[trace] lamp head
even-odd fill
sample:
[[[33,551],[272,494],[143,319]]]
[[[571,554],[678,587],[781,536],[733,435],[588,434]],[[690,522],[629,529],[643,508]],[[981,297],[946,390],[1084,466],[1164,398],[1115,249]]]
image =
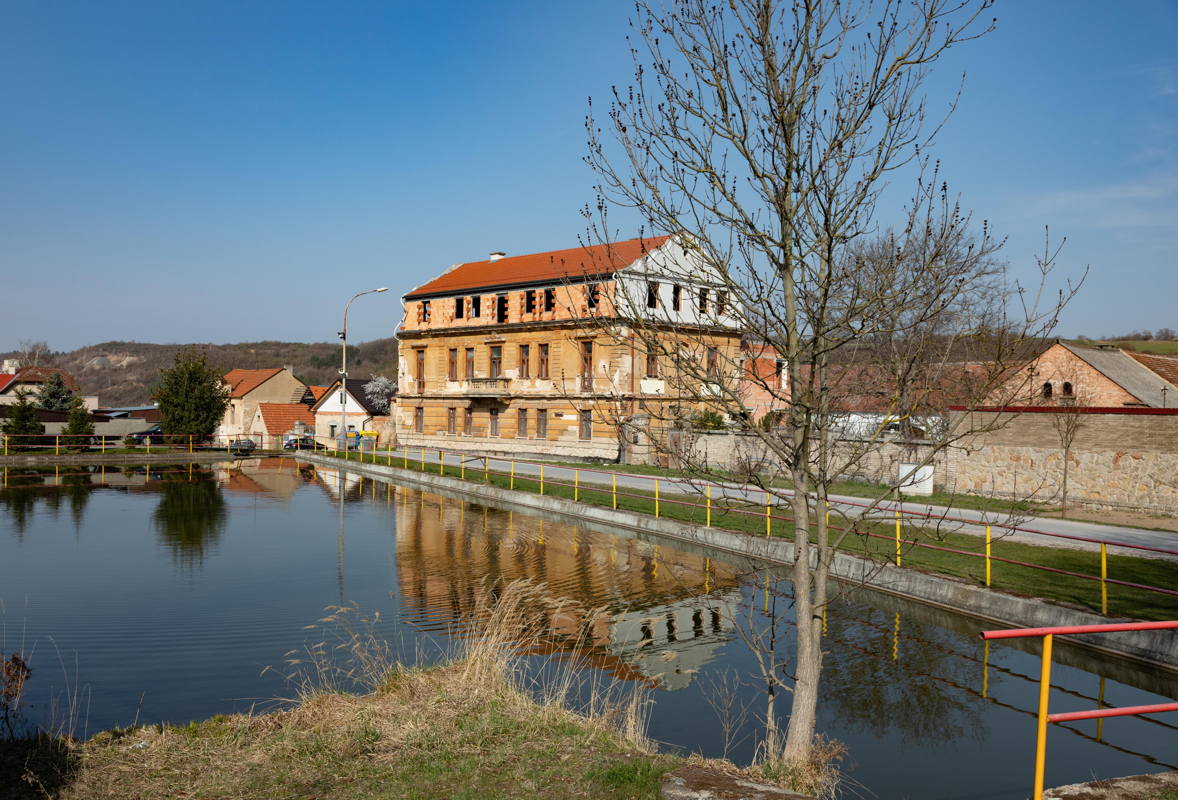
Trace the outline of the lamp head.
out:
[[[386,292],[388,291],[388,287],[381,287],[383,288],[378,288],[374,290],[377,293],[381,293]]]

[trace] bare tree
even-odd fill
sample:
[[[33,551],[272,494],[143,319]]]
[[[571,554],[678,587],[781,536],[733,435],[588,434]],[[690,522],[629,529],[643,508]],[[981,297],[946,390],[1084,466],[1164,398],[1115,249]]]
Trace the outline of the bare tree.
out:
[[[1035,286],[1019,286],[995,257],[1002,243],[960,209],[925,153],[943,120],[928,121],[922,86],[930,68],[948,49],[988,32],[987,0],[885,0],[881,3],[676,0],[639,0],[635,14],[634,85],[615,90],[603,128],[590,110],[588,162],[599,177],[598,200],[586,210],[592,240],[612,241],[610,209],[633,208],[652,234],[670,234],[683,252],[651,267],[652,279],[691,287],[697,318],[691,323],[619,286],[613,305],[628,324],[604,326],[623,344],[655,355],[666,364],[664,396],[643,404],[653,445],[671,452],[670,434],[697,410],[714,411],[761,447],[784,478],[791,489],[777,490],[767,474],[748,475],[791,506],[794,520],[792,584],[797,633],[791,664],[771,654],[759,661],[768,687],[790,691],[793,704],[783,745],[779,743],[774,713],[767,714],[767,756],[802,765],[813,750],[822,662],[821,627],[833,554],[856,525],[834,530],[823,513],[831,482],[881,456],[897,434],[914,445],[908,476],[891,471],[876,503],[966,432],[941,413],[950,397],[965,404],[994,396],[1052,327],[1075,287],[1044,295],[1054,253],[1045,250]],[[876,213],[889,180],[915,174],[915,189],[894,230],[882,229]],[[746,409],[750,386],[785,408],[781,423],[755,421]],[[784,375],[748,367],[749,343],[784,363]],[[711,340],[720,328],[744,332],[743,348],[717,347]],[[702,460],[692,466],[705,475],[713,467]],[[767,648],[780,640],[766,632]]]
[[[53,354],[46,341],[20,340],[17,359],[22,368],[28,367],[49,366],[53,360]]]

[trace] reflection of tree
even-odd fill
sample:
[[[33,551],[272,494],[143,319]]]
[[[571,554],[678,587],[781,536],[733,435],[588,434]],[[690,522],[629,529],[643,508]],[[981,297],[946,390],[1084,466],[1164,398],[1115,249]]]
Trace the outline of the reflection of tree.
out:
[[[76,530],[80,530],[86,507],[89,501],[91,493],[95,487],[91,484],[91,473],[83,467],[82,471],[68,473],[62,476],[62,490],[68,500],[72,519]]]
[[[153,514],[153,522],[163,544],[171,549],[176,560],[188,566],[202,562],[207,551],[211,549],[224,530],[227,517],[227,508],[222,494],[211,472],[193,473],[191,480],[185,477],[164,480],[159,484],[161,496],[160,502]]]
[[[917,743],[951,741],[980,729],[981,704],[967,701],[965,692],[953,692],[944,685],[972,686],[976,681],[977,665],[969,658],[961,658],[956,645],[969,647],[974,641],[952,642],[958,635],[889,611],[861,606],[828,615],[828,638],[843,645],[827,651],[824,695],[843,724],[881,736],[897,731],[909,742]]]
[[[0,505],[6,510],[6,516],[12,520],[12,527],[18,542],[22,542],[38,498],[45,494],[44,480],[51,472],[35,468],[8,468],[6,472],[6,487],[0,490]]]

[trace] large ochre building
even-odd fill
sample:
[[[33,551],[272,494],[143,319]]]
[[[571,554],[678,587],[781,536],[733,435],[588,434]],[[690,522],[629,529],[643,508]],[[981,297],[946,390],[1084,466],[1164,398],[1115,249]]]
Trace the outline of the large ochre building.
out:
[[[561,456],[573,459],[613,460],[640,444],[635,420],[642,420],[646,430],[692,414],[706,395],[739,374],[741,337],[721,281],[675,239],[658,237],[512,257],[496,252],[487,260],[460,264],[403,296],[404,314],[399,333],[399,388],[396,403],[397,436],[401,444],[484,453]],[[707,366],[705,380],[687,379],[676,365],[688,362]],[[659,347],[650,347],[651,331],[658,331]]]

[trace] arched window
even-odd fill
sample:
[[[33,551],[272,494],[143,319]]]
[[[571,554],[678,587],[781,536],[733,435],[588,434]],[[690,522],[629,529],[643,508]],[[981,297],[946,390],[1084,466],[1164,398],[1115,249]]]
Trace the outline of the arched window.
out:
[[[1062,392],[1063,396],[1068,397],[1072,397],[1074,393],[1072,384],[1069,382],[1063,382]]]
[[[1045,399],[1050,399],[1053,395],[1053,385],[1049,382],[1045,382],[1042,387],[1042,397]]]

